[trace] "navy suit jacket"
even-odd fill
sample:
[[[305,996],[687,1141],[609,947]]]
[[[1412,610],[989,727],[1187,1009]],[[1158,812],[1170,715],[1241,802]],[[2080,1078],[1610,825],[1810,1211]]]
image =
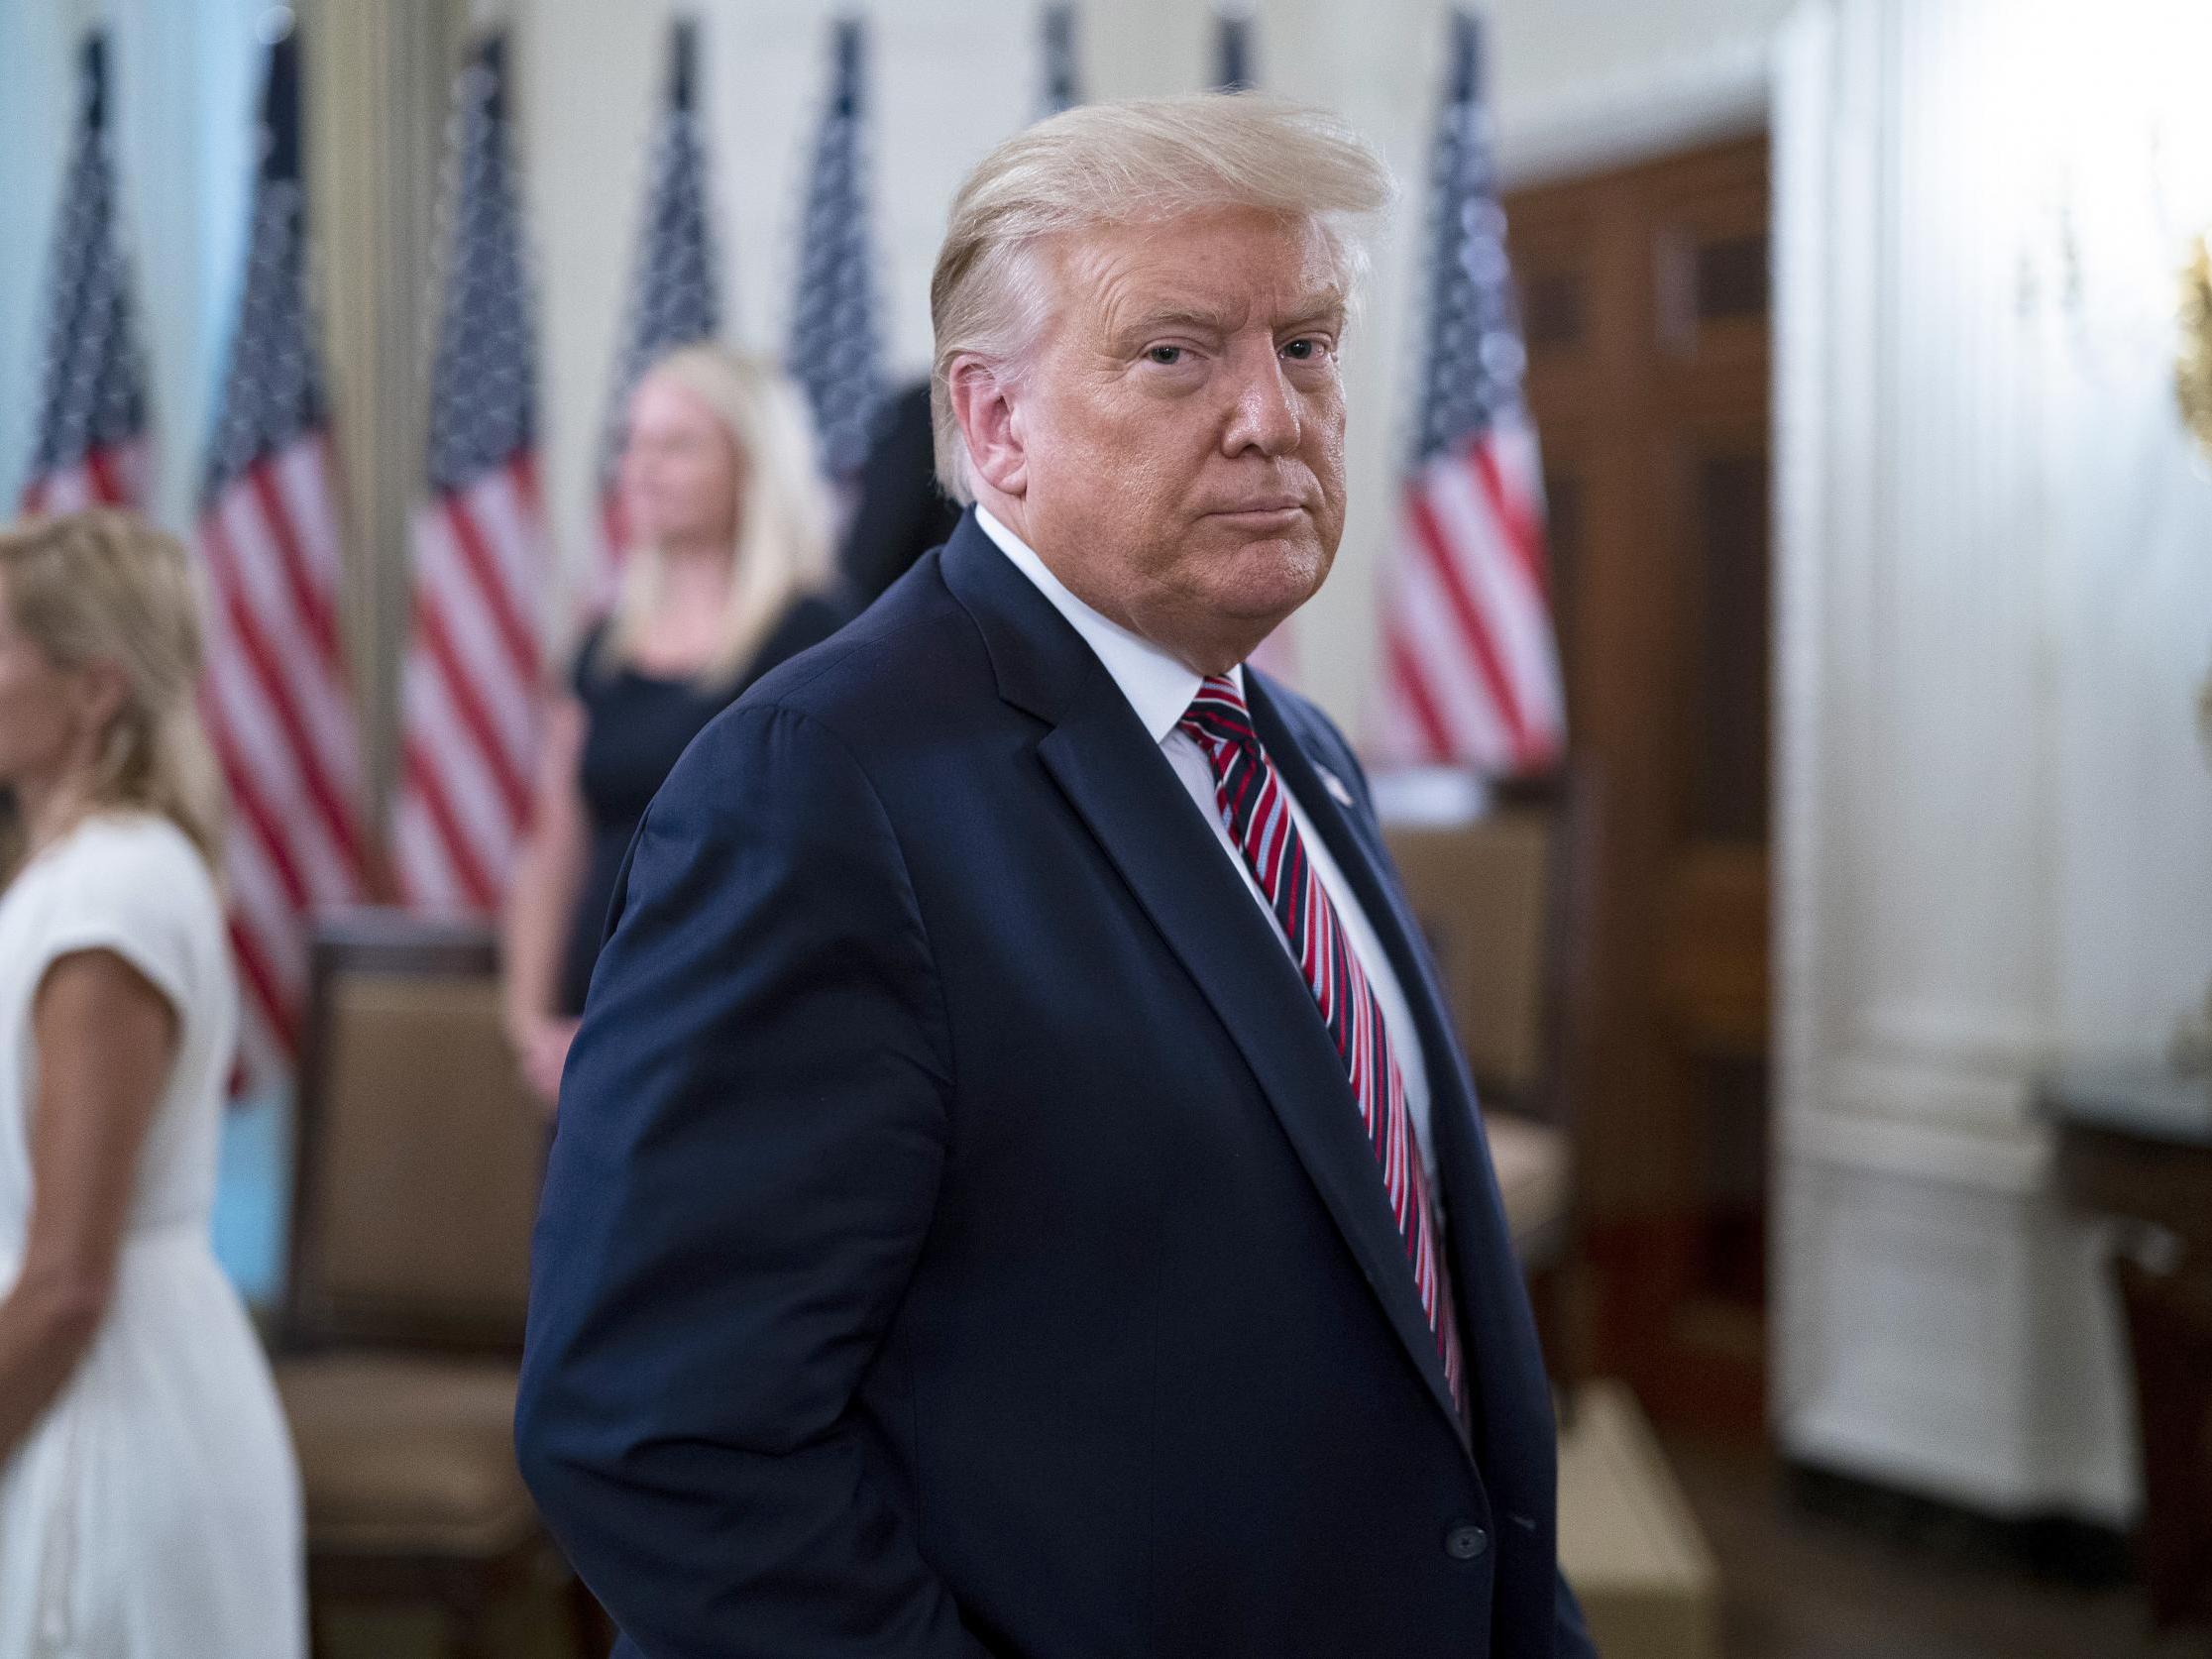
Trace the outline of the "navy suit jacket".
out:
[[[1255,674],[1247,677],[1256,727],[1383,940],[1423,1037],[1442,1202],[1474,1401],[1472,1436],[1458,1418],[1339,1058],[1301,977],[1167,762],[1096,656],[968,517],[858,622],[763,679],[687,750],[640,826],[567,1069],[539,1226],[517,1428],[523,1470],[555,1533],[637,1656],[920,1659],[1583,1659],[1589,1640],[1555,1568],[1555,1428],[1539,1350],[1468,1079],[1352,754],[1322,715]]]

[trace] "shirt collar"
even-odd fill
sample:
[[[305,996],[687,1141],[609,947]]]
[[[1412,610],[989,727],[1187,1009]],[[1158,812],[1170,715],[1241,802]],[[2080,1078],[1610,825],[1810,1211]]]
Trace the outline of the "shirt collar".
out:
[[[1159,645],[1104,616],[1071,592],[1052,573],[1038,554],[980,504],[975,509],[978,525],[1085,640],[1122,692],[1155,742],[1162,742],[1173,733],[1203,682],[1203,677]],[[1241,697],[1245,691],[1241,664],[1229,671]]]

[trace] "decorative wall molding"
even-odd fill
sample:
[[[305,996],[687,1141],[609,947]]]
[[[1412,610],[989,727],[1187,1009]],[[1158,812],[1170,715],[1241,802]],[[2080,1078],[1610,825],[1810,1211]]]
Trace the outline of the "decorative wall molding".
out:
[[[1789,1270],[1794,1281],[1784,1323],[1798,1362],[1780,1375],[1776,1400],[1786,1449],[1798,1461],[2015,1518],[2059,1514],[2110,1524],[2124,1524],[2137,1502],[2130,1411],[2117,1358],[2122,1343],[2116,1312],[2101,1289],[2102,1231],[2068,1222],[2028,1179],[2005,1191],[1977,1177],[1953,1180],[1928,1149],[1900,1139],[1888,1150],[1906,1155],[1897,1168],[1882,1168],[1861,1145],[1832,1162],[1793,1156],[1787,1176],[1795,1221]]]
[[[2047,1029],[2015,1008],[1930,999],[1922,1001],[1872,997],[1860,1008],[1849,1029],[1849,1047],[1872,1056],[1981,1073],[2011,1073],[2024,1078],[2048,1064],[2050,1045]]]
[[[1782,1117],[1777,1138],[1780,1156],[1793,1164],[1845,1171],[1926,1188],[2025,1197],[2041,1195],[2046,1188],[2053,1142],[2047,1130],[2035,1126],[1977,1132],[1945,1127],[1903,1114],[1920,1098],[1903,1090],[1886,1103],[1892,1109],[1882,1112],[1861,1101],[1840,1101],[1824,1109],[1795,1111]]]
[[[2032,1127],[2035,1076],[2048,1060],[2047,1047],[2026,1023],[1985,1012],[1892,1004],[1866,1009],[1825,1051],[1817,1096],[1799,1095],[1827,1113],[1911,1119],[1936,1131],[1983,1138],[2007,1136]]]
[[[2154,305],[2172,303],[2158,211],[2186,198],[2212,215],[2211,116],[2157,56],[2175,56],[2145,0],[2121,0],[2091,45],[2050,11],[1992,0],[1825,0],[1800,8],[1780,33],[1774,62],[1777,1139],[1773,1395],[1777,1434],[1793,1457],[2009,1514],[2053,1510],[2120,1521],[2136,1496],[2126,1374],[2098,1226],[2066,1213],[2050,1190],[2050,1137],[2032,1110],[2038,1070],[2085,1050],[2155,1053],[2159,1031],[2197,995],[2212,935],[2212,802],[2187,730],[2195,682],[2212,642],[2212,494],[2180,443]],[[2061,64],[2088,100],[2052,118],[2046,89]]]

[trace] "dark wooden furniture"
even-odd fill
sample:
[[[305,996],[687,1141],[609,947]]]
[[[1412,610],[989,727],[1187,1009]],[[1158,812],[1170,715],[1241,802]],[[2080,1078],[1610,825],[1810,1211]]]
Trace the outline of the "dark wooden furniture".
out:
[[[289,1273],[276,1327],[276,1380],[299,1454],[305,1497],[310,1603],[320,1649],[323,1612],[335,1604],[403,1603],[441,1607],[451,1653],[464,1659],[485,1655],[490,1608],[528,1586],[567,1587],[577,1652],[586,1653],[607,1631],[543,1529],[515,1464],[510,1433],[527,1287],[528,1250],[548,1125],[519,1083],[499,1026],[495,941],[485,928],[367,911],[324,926],[313,940],[309,1008],[299,1074]]]
[[[2138,1545],[2155,1620],[2162,1627],[2212,1623],[2212,1076],[2183,1074],[2149,1066],[2105,1065],[2073,1067],[2047,1078],[2041,1091],[2045,1111],[2058,1123],[2057,1184],[2070,1205],[2128,1222],[2113,1266],[2126,1317],[2134,1369],[2144,1505]]]

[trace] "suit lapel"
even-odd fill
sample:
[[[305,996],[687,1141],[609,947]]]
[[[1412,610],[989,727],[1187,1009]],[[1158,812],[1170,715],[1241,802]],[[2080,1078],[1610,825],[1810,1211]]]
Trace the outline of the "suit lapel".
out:
[[[1540,1371],[1499,1369],[1512,1358],[1539,1354],[1477,1102],[1420,931],[1393,878],[1379,830],[1368,816],[1343,807],[1262,680],[1247,670],[1246,684],[1256,729],[1351,886],[1391,961],[1420,1035],[1429,1085],[1432,1146],[1447,1204],[1447,1239],[1459,1298],[1478,1434],[1487,1411],[1492,1420],[1524,1405],[1548,1413],[1548,1386]],[[1520,1320],[1525,1340],[1478,1341],[1500,1320]]]
[[[972,522],[965,518],[942,556],[945,579],[983,631],[1005,697],[1052,725],[1038,745],[1039,758],[1239,1048],[1292,1147],[1440,1409],[1466,1439],[1342,1063],[1297,968],[1165,759],[1110,676],[1080,638]]]

